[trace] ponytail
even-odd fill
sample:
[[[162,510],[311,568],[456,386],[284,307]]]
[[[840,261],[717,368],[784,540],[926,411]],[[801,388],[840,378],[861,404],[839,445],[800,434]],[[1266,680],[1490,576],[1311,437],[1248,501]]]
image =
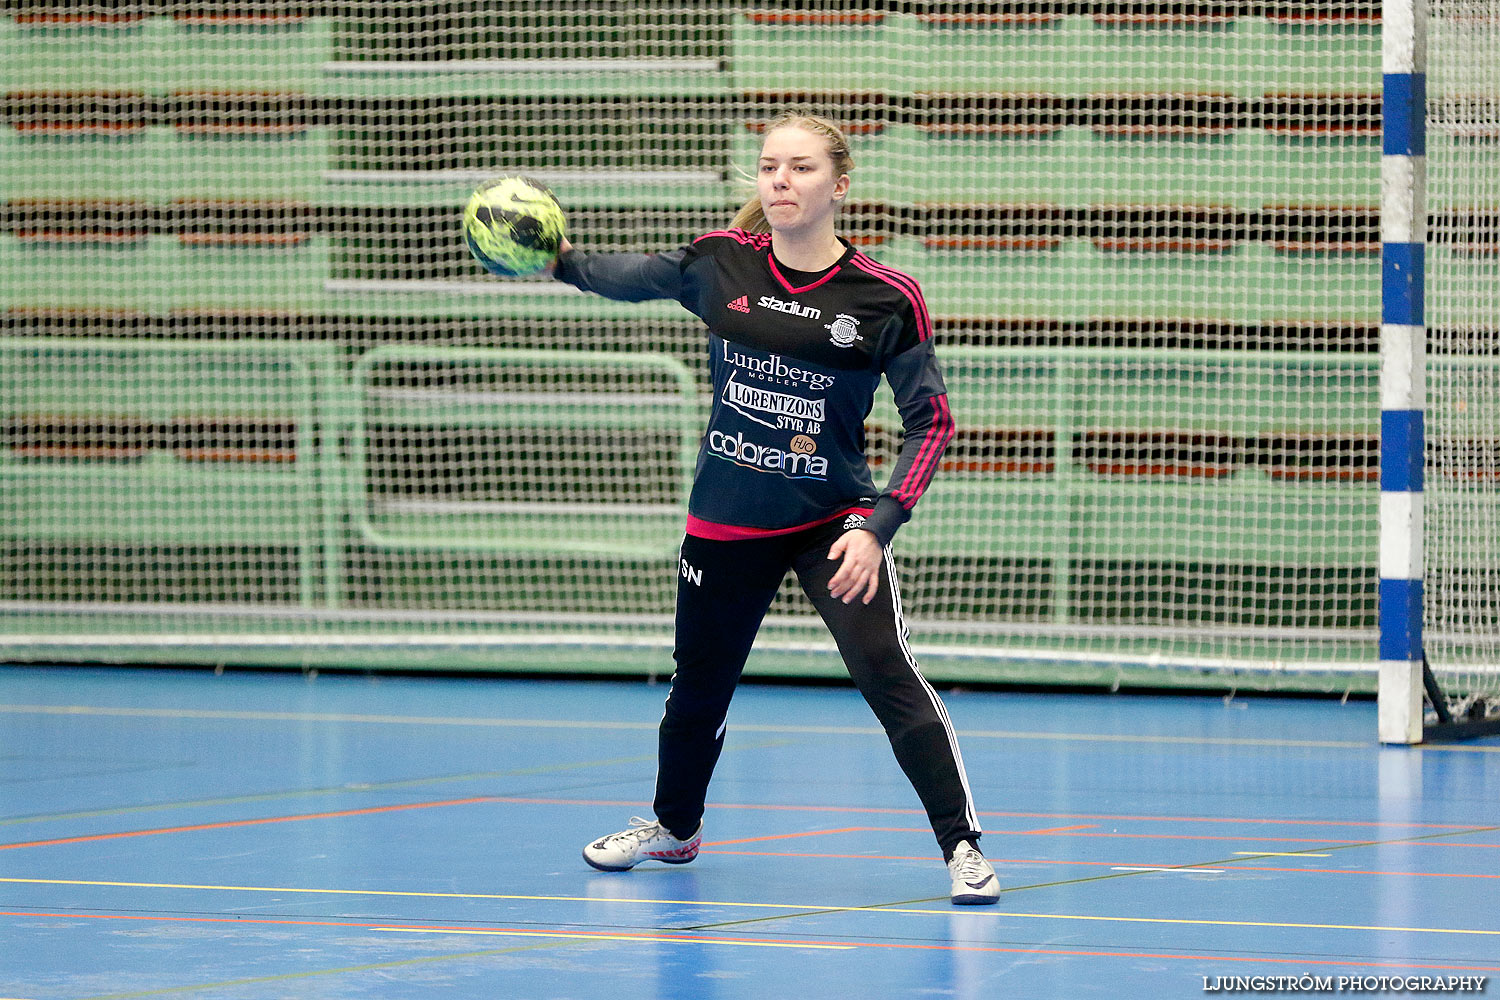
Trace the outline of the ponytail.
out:
[[[743,230],[752,233],[761,233],[770,232],[770,227],[765,215],[759,196],[756,195],[743,205],[733,218],[730,224],[730,228]]]

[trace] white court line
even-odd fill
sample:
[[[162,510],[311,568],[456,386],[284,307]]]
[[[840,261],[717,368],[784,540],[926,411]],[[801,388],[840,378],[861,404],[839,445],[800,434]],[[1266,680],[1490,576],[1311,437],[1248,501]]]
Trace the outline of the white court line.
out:
[[[768,903],[698,899],[667,899],[585,896],[565,896],[374,890],[326,889],[229,885],[210,885],[27,878],[0,878],[0,883],[225,891],[229,892],[426,897],[624,905],[662,905],[713,908],[723,907],[869,914],[887,916],[955,916],[954,908],[931,909],[888,904],[863,905]],[[976,908],[970,912],[977,917],[1194,926],[1335,930],[1467,935],[1487,937],[1500,936],[1500,929],[1227,920],[1152,916],[1020,912],[991,908]],[[1130,870],[1193,871],[1189,869],[1141,869]],[[400,930],[415,930],[420,928],[393,928]]]

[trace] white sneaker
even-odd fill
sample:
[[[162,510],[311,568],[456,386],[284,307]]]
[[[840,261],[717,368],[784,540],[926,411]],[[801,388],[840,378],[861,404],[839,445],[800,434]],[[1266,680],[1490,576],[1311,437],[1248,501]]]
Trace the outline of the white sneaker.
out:
[[[583,859],[595,869],[613,872],[626,871],[645,860],[655,860],[670,864],[685,864],[695,859],[701,844],[702,823],[689,840],[678,840],[657,821],[632,817],[629,829],[603,837],[583,848]]]
[[[968,841],[962,841],[955,850],[952,859],[947,864],[951,878],[951,902],[956,905],[989,905],[998,901],[1000,891],[995,873],[991,865],[973,844]]]

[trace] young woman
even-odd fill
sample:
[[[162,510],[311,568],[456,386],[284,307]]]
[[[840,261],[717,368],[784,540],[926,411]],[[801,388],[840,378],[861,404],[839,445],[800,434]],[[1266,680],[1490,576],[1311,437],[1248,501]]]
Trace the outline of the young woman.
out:
[[[685,864],[699,853],[707,787],[724,742],[729,704],[760,624],[787,571],[792,570],[829,628],[856,685],[879,719],[927,813],[949,869],[954,904],[988,904],[998,900],[997,878],[977,847],[981,832],[951,722],[935,691],[920,674],[908,644],[889,542],[925,490],[955,429],[934,353],[930,318],[916,280],[878,263],[836,235],[835,224],[854,165],[839,127],[820,117],[786,113],[765,130],[757,171],[757,195],[725,230],[707,233],[685,248],[665,254],[586,254],[564,242],[554,274],[560,280],[616,300],[675,299],[707,324],[714,398],[691,493],[678,587],[674,673],[660,729],[654,820],[634,819],[628,829],[588,844],[583,858],[597,870],[625,871],[646,860]],[[864,453],[864,422],[882,373],[892,387],[906,433],[890,481],[877,492]]]

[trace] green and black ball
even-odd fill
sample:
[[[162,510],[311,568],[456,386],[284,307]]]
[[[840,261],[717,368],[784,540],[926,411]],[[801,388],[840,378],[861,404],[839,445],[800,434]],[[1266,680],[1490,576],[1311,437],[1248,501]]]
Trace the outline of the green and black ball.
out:
[[[464,239],[472,255],[491,273],[508,277],[521,277],[541,271],[557,256],[565,231],[565,216],[553,192],[537,181],[522,176],[502,176],[480,185],[470,197],[463,214]]]

